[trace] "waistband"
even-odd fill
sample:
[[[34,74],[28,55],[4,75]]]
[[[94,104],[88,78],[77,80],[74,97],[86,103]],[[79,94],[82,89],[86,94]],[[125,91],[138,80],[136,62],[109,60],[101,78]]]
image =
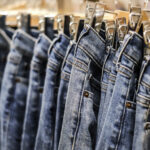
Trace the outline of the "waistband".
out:
[[[127,34],[126,37],[122,45],[122,48],[119,54],[117,62],[118,64],[121,60],[122,54],[126,55],[126,57],[127,57],[134,62],[138,64],[140,63],[138,62],[142,59],[143,51],[143,39],[140,35],[135,32],[131,32],[128,36]]]
[[[17,29],[13,37],[12,42],[12,48],[13,48],[20,52],[21,54],[32,57],[33,53],[34,45],[36,40],[34,39],[36,38],[34,38],[22,30],[19,29],[18,31]]]
[[[56,39],[55,38],[51,45],[48,51],[48,55],[51,53],[52,49],[55,49],[60,55],[64,57],[66,54],[66,50],[70,42],[70,39],[66,36],[64,34],[60,34]]]
[[[34,51],[34,56],[40,59],[47,60],[48,57],[47,52],[48,54],[48,50],[52,42],[43,32],[42,34],[40,34],[38,39],[37,40],[35,44]]]
[[[104,58],[106,51],[106,45],[105,41],[91,26],[87,25],[86,24],[79,38],[77,45],[77,47],[80,47],[82,49],[94,60],[101,66],[103,65]]]

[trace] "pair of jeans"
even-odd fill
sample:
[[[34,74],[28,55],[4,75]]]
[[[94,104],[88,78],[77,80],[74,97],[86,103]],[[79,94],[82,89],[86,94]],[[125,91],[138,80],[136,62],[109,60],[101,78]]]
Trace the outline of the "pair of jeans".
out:
[[[46,73],[44,89],[42,100],[42,104],[40,117],[38,130],[36,139],[35,150],[46,150],[53,149],[54,143],[54,139],[55,121],[56,113],[57,101],[58,89],[60,82],[60,76],[62,63],[67,51],[68,45],[69,47],[70,40],[69,38],[62,34],[60,34],[53,42],[48,52],[48,61]]]
[[[101,133],[102,127],[103,129],[104,120],[108,111],[108,106],[113,93],[113,91],[115,84],[117,73],[116,66],[117,60],[122,49],[123,49],[124,45],[121,45],[119,49],[116,52],[112,63],[110,75],[109,73],[108,84],[108,86],[106,92],[105,100],[103,105],[102,108],[103,106],[102,112],[100,109],[101,113],[100,111],[99,114],[98,127],[97,132],[97,140],[96,149],[99,149],[98,143]],[[127,35],[124,40],[125,46],[128,42],[128,39],[129,35]]]
[[[120,53],[118,58],[116,67],[117,69],[117,73],[116,80],[112,96],[110,101],[109,102],[108,111],[105,118],[103,127],[100,136],[98,143],[98,147],[105,150],[110,149],[114,149],[125,150],[132,149],[133,132],[134,128],[135,106],[135,90],[137,85],[137,81],[139,73],[139,68],[142,60],[143,50],[143,41],[142,37],[138,34],[134,32],[131,32],[130,36],[128,38],[127,43],[122,44],[124,45]]]
[[[21,30],[17,30],[14,35],[12,41],[11,49],[7,59],[7,63],[5,69],[3,81],[2,83],[1,96],[0,95],[1,101],[0,105],[1,109],[1,139],[2,143],[1,146],[1,150],[20,150],[21,139],[25,110],[26,102],[26,98],[28,87],[29,70],[30,66],[30,62],[32,57],[35,40],[35,39],[23,31]]]
[[[44,83],[46,68],[48,56],[47,54],[50,46],[51,42],[48,37],[44,34],[40,34],[35,44],[34,51],[34,55],[31,62],[30,75],[29,85],[27,97],[26,111],[25,116],[24,124],[23,133],[22,137],[21,150],[34,150],[35,142],[38,126],[39,118],[41,107],[42,96]]]
[[[55,128],[54,145],[54,150],[58,150],[58,146],[60,138],[60,136],[62,125],[64,113],[65,108],[66,98],[68,90],[68,88],[71,72],[72,67],[73,63],[74,53],[76,44],[74,43],[70,43],[72,44],[68,47],[68,51],[65,57],[62,67],[61,77],[60,84],[58,91],[57,104],[56,115]]]
[[[79,38],[75,52],[74,60],[69,84],[67,97],[62,128],[60,140],[59,145],[59,150],[90,150],[94,149],[95,145],[96,135],[97,121],[100,99],[100,81],[102,69],[102,66],[104,62],[104,57],[106,52],[105,41],[93,28],[86,24]]]
[[[98,118],[97,136],[97,138],[100,134],[99,132],[102,125],[101,125],[103,121],[104,118],[103,117],[104,106],[105,102],[106,94],[108,86],[110,73],[111,72],[112,64],[114,60],[114,55],[115,57],[116,50],[109,46],[107,50],[106,58],[105,59],[102,70],[101,84],[101,88],[100,103]]]
[[[149,110],[150,106],[150,58],[148,55],[143,61],[140,74],[139,81],[136,98],[136,114],[135,121],[134,136],[133,145],[132,149],[135,150],[149,150],[150,148],[150,108]]]

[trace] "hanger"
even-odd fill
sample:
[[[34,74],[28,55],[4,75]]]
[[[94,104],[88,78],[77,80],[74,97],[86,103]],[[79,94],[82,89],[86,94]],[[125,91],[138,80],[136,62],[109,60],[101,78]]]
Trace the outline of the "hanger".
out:
[[[30,32],[30,28],[31,18],[30,14],[29,14],[22,13],[18,15],[17,18],[17,26],[18,28],[23,30],[28,33]]]
[[[70,37],[70,27],[69,29],[70,25],[70,16],[68,15],[58,15],[57,18],[57,28],[59,33],[63,33],[69,37]]]

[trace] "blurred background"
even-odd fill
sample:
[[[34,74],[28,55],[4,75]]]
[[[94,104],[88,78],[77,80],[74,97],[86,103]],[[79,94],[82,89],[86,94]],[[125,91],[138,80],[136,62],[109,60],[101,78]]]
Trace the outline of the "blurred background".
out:
[[[53,13],[74,13],[72,14],[84,13],[85,9],[85,0],[0,0],[0,9],[1,11],[12,10],[16,11],[23,10],[35,11],[35,12],[40,10],[41,11],[47,11]],[[115,9],[128,10],[128,4],[131,0],[101,0],[104,2],[111,8],[109,9]],[[132,4],[133,2],[137,3],[141,6],[143,7],[144,1],[145,0],[132,0]],[[92,0],[95,1],[97,0]]]

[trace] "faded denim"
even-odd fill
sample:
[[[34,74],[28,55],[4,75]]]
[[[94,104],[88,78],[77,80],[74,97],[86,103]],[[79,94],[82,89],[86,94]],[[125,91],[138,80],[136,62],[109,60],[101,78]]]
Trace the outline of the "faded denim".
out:
[[[32,57],[35,40],[35,39],[23,31],[21,30],[17,30],[14,35],[12,40],[11,49],[11,50],[8,56],[2,84],[1,94],[0,98],[1,98],[0,108],[1,106],[1,139],[2,143],[1,150],[20,150],[21,139],[25,110],[26,103],[26,99],[28,87],[28,82],[30,66],[30,62]]]
[[[112,65],[114,60],[114,55],[115,57],[116,50],[109,46],[107,50],[107,54],[105,58],[102,71],[101,84],[101,89],[100,104],[98,117],[98,121],[97,134],[98,134],[97,136],[101,135],[100,134],[99,131],[100,133],[100,128],[103,126],[101,125],[103,122],[103,115],[105,100],[107,90],[109,81],[109,77],[111,72]],[[98,137],[97,138],[98,140]]]
[[[108,150],[112,149],[117,150],[131,150],[132,148],[133,132],[134,128],[135,106],[135,91],[137,83],[138,76],[140,64],[141,64],[143,52],[143,41],[142,37],[138,34],[134,32],[132,32],[128,38],[127,42],[124,43],[118,58],[116,67],[117,69],[117,73],[116,80],[111,100],[109,102],[108,110],[104,121],[104,125],[101,132],[97,147],[104,150]]]
[[[111,69],[111,73],[110,71],[108,82],[108,86],[106,92],[105,100],[103,105],[103,109],[102,112],[98,112],[100,113],[98,114],[102,116],[99,116],[98,126],[97,135],[97,140],[96,149],[99,149],[98,143],[101,133],[102,127],[103,129],[104,120],[108,111],[108,106],[113,93],[113,91],[115,84],[117,73],[116,66],[117,60],[121,51],[123,47],[123,46],[122,44],[115,54],[112,64]],[[127,35],[124,40],[124,43],[127,43],[128,41],[128,36],[130,35]],[[100,114],[101,113],[103,114]]]
[[[47,36],[41,33],[35,44],[34,51],[34,55],[31,62],[30,76],[28,92],[26,109],[24,125],[23,132],[21,147],[21,150],[34,150],[35,142],[38,126],[40,112],[41,108],[41,104],[43,89],[45,76],[47,61],[48,57],[47,53],[50,46],[51,42]]]
[[[64,113],[65,106],[66,100],[68,89],[68,87],[70,79],[71,71],[73,63],[74,53],[76,44],[74,43],[70,43],[72,44],[68,47],[68,51],[65,57],[62,68],[60,84],[58,92],[57,103],[56,116],[55,129],[54,146],[54,150],[58,150],[58,146],[60,138],[60,136],[62,125]]]
[[[93,28],[88,25],[85,25],[84,29],[81,34],[76,48],[74,60],[69,84],[67,97],[62,128],[59,146],[58,150],[94,150],[96,142],[96,137],[97,121],[100,99],[100,81],[102,69],[102,66],[104,62],[105,50],[106,49],[104,40]]]
[[[150,108],[149,110],[150,106],[150,58],[148,55],[143,61],[140,73],[139,81],[136,98],[136,113],[135,122],[134,135],[133,146],[132,150],[149,150],[150,148]]]
[[[70,39],[64,35],[60,34],[53,42],[49,50],[48,55],[48,61],[46,75],[44,89],[44,91],[42,99],[42,105],[40,117],[38,130],[36,139],[35,150],[49,150],[53,149],[54,143],[54,139],[55,121],[56,113],[57,101],[58,89],[60,82],[60,76],[62,63],[67,51],[70,41]]]

